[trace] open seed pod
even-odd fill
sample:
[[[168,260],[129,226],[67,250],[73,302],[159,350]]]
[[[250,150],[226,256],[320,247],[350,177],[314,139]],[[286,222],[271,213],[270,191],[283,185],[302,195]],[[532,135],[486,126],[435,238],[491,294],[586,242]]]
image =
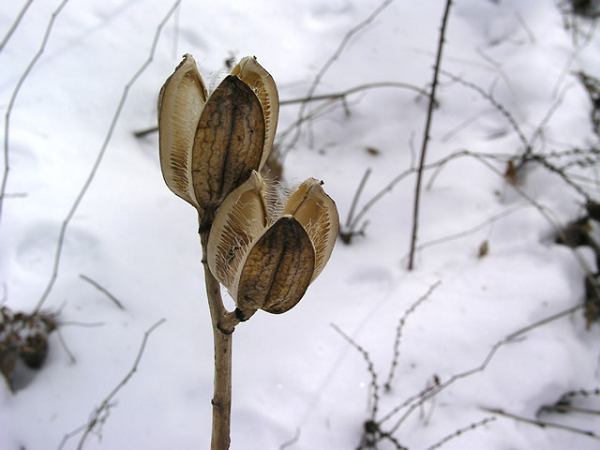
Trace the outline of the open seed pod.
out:
[[[271,76],[252,57],[244,58],[208,97],[194,59],[189,55],[185,55],[184,59],[164,85],[159,96],[159,138],[161,167],[165,181],[172,191],[198,209],[201,221],[206,211],[214,212],[231,192],[246,181],[254,170],[260,170],[272,147],[278,115],[278,100],[277,89]]]
[[[249,180],[229,195],[218,211],[210,235],[208,245],[208,262],[211,272],[229,291],[242,315],[249,318],[258,308],[276,314],[286,312],[298,303],[311,283],[322,270],[332,252],[338,229],[338,215],[334,202],[325,194],[317,180],[308,179],[290,196],[281,216],[272,225],[266,199],[269,195],[265,184],[258,173],[254,172]]]
[[[286,312],[298,303],[305,293],[312,279],[315,266],[315,251],[312,243],[306,231],[298,221],[292,216],[286,215],[277,220],[272,226],[268,228],[260,238],[251,248],[247,256],[236,280],[236,304],[241,311],[261,309],[271,313],[278,314]]]
[[[159,94],[158,109],[159,143],[160,163],[164,180],[171,191],[189,203],[198,208],[194,192],[191,173],[192,165],[192,156],[197,125],[208,95],[203,80],[197,69],[196,63],[191,55],[185,54],[183,60],[164,84]]]
[[[272,77],[257,61],[255,57],[248,56],[241,59],[239,63],[231,70],[231,75],[236,76],[250,87],[257,96],[262,108],[265,122],[265,139],[262,157],[258,171],[264,166],[272,148],[278,121],[279,109],[279,101],[277,87]]]
[[[284,209],[283,214],[293,215],[306,230],[315,248],[316,258],[315,268],[311,282],[320,274],[331,255],[339,230],[339,219],[336,204],[322,189],[322,182],[311,177],[303,182],[290,196]]]
[[[233,286],[235,275],[241,262],[249,251],[250,246],[256,241],[269,225],[269,216],[264,194],[266,187],[258,172],[253,172],[247,182],[232,192],[223,203],[213,223],[210,234],[207,249],[209,268],[218,281],[229,289]]]

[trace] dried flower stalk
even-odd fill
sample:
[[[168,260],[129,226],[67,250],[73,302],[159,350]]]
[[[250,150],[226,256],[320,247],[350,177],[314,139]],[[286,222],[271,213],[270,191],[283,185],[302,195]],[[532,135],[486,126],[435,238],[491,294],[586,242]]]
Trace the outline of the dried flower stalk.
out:
[[[230,442],[232,332],[239,322],[248,319],[259,309],[276,314],[286,312],[299,302],[309,285],[320,273],[331,254],[338,230],[338,216],[335,204],[323,191],[320,182],[311,178],[299,186],[286,201],[275,199],[259,172],[265,163],[273,144],[279,109],[277,89],[272,78],[253,57],[244,57],[209,96],[192,55],[185,55],[183,60],[165,83],[159,95],[158,109],[160,160],[163,177],[170,190],[197,209],[207,294],[213,327],[215,359],[215,376],[211,450],[228,450]],[[228,288],[237,305],[235,312],[227,311],[221,299],[221,284]]]

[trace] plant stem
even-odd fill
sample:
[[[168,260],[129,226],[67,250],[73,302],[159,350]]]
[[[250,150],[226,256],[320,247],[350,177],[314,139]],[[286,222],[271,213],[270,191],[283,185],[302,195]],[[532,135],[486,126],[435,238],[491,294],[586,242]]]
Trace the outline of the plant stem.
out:
[[[425,128],[418,169],[413,210],[413,223],[411,240],[408,267],[409,271],[413,269],[414,261],[414,256],[417,238],[420,200],[421,184],[423,168],[425,161],[427,146],[431,135],[429,135],[435,102],[435,95],[438,82],[438,75],[441,63],[443,44],[445,40],[445,32],[450,8],[452,1],[447,0],[445,7],[440,33],[434,70],[434,75],[429,100],[428,112],[426,120]]]
[[[228,450],[230,443],[231,398],[232,392],[231,386],[232,368],[232,328],[230,332],[224,332],[219,327],[219,322],[228,314],[222,302],[219,283],[210,271],[207,260],[207,247],[209,231],[200,231],[202,250],[202,261],[204,268],[206,288],[213,329],[214,349],[214,392],[212,402],[213,411],[212,420],[211,450]]]

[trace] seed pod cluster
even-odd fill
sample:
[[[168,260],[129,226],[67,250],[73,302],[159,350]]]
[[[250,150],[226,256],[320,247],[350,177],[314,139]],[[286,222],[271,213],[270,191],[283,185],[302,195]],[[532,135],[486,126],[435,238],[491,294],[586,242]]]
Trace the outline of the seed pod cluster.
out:
[[[269,185],[259,174],[273,145],[278,117],[279,103],[277,89],[272,77],[253,57],[243,58],[209,96],[192,55],[186,55],[161,90],[158,103],[160,162],[164,181],[173,192],[196,208],[199,214],[201,233],[208,233],[206,256],[210,272],[230,293],[236,303],[238,317],[243,321],[260,309],[275,314],[286,312],[298,303],[308,287],[322,271],[331,254],[338,232],[338,213],[334,202],[324,192],[319,181],[308,179],[286,198],[277,199]]]
[[[338,213],[334,202],[323,190],[319,181],[310,178],[301,184],[288,198],[279,217],[268,201],[276,201],[268,186],[258,173],[254,172],[249,180],[230,194],[217,213],[208,242],[208,261],[211,271],[228,290],[245,318],[259,309],[276,314],[286,312],[298,303],[308,287],[320,273],[331,255],[338,231]]]
[[[228,194],[248,179],[253,170],[260,170],[267,158],[273,143],[277,122],[279,105],[277,89],[272,77],[258,63],[254,57],[245,57],[209,96],[192,55],[185,55],[183,60],[161,89],[158,104],[159,146],[161,168],[165,182],[172,191],[197,209],[202,220],[207,211],[214,212],[226,198]]]

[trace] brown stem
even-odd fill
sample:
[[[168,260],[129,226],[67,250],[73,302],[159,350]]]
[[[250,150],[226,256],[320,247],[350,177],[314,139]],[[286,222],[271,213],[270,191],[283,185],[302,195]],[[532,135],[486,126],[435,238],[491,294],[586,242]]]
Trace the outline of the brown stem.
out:
[[[434,70],[434,74],[429,99],[428,113],[427,115],[417,175],[415,194],[413,209],[413,223],[409,256],[408,269],[409,271],[413,270],[414,260],[414,255],[416,246],[418,227],[421,187],[421,183],[427,148],[430,137],[430,130],[435,102],[435,95],[438,82],[438,74],[440,69],[442,54],[443,44],[445,40],[445,32],[452,0],[446,0],[446,4],[442,21]]]
[[[207,260],[207,247],[209,231],[201,231],[200,234],[203,254],[202,261],[204,268],[206,288],[213,329],[214,347],[214,393],[212,401],[213,408],[211,450],[229,450],[230,440],[231,405],[232,347],[232,334],[234,330],[231,319],[234,313],[229,313],[224,307],[221,296],[219,283],[210,271]],[[226,320],[228,324],[227,329],[219,324]]]

